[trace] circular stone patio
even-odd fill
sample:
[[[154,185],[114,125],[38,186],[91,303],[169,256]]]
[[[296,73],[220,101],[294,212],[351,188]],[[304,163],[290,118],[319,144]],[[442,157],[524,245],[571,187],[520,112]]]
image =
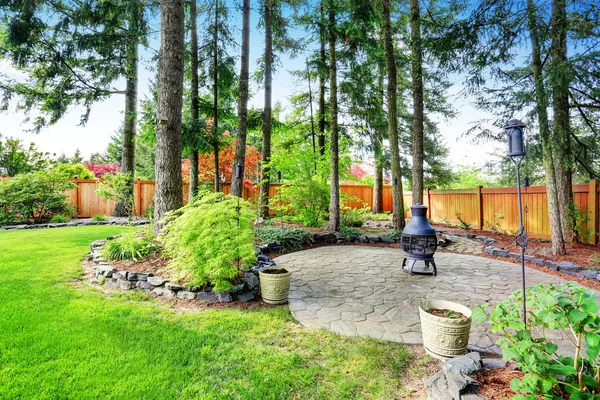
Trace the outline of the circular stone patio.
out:
[[[276,258],[276,264],[290,268],[293,272],[289,298],[289,307],[292,314],[302,325],[327,329],[344,335],[368,337],[411,344],[422,344],[418,307],[419,300],[424,296],[458,302],[472,308],[489,301],[494,305],[522,287],[520,265],[469,255],[437,252],[435,256],[438,272],[437,277],[422,275],[409,275],[401,269],[404,254],[401,249],[361,246],[345,246],[322,247],[284,255]],[[474,322],[469,343],[472,349],[498,353],[501,349],[495,344],[497,337],[489,331],[487,326],[477,327]],[[562,283],[564,280],[539,271],[526,268],[527,287],[543,283]],[[568,350],[560,332],[547,332],[546,336],[556,340],[562,350]]]

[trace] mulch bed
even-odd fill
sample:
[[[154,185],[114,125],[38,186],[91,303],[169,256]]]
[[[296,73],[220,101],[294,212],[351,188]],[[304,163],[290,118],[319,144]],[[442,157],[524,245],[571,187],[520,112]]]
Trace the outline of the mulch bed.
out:
[[[510,382],[516,378],[521,380],[524,374],[520,371],[514,369],[510,363],[507,367],[498,369],[486,369],[480,374],[476,375],[475,379],[479,382],[481,388],[477,393],[477,395],[487,398],[489,400],[503,400],[509,398],[517,394],[510,389]]]

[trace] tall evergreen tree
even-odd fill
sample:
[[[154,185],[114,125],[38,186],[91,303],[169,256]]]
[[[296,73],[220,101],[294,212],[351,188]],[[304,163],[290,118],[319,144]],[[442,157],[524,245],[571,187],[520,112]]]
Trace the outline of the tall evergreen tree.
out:
[[[154,210],[155,229],[159,230],[162,225],[162,219],[168,211],[181,207],[183,203],[181,160],[182,148],[182,139],[181,130],[183,97],[184,53],[185,30],[184,25],[185,17],[184,4],[183,0],[161,0],[161,41],[158,71],[158,124],[156,130],[156,180]]]
[[[338,122],[338,102],[337,71],[337,62],[336,45],[337,41],[336,10],[334,0],[329,0],[328,9],[328,25],[330,74],[329,78],[330,86],[330,162],[331,166],[330,173],[330,196],[329,219],[328,228],[329,232],[335,232],[339,229],[340,223],[340,194],[339,171],[339,145]]]
[[[243,0],[242,13],[242,39],[240,76],[238,108],[238,120],[236,144],[236,154],[235,152],[233,171],[237,172],[237,165],[242,165],[241,176],[234,175],[232,181],[231,194],[235,196],[241,197],[243,190],[244,170],[246,149],[247,133],[248,106],[249,88],[249,59],[250,47],[249,43],[250,37],[250,0]]]
[[[423,141],[424,131],[423,76],[421,34],[421,16],[419,0],[411,0],[410,4],[411,46],[412,80],[413,104],[412,139],[412,204],[423,203],[424,177],[423,173],[424,153]]]
[[[259,214],[264,218],[268,218],[269,212],[270,169],[268,165],[271,155],[272,106],[272,76],[273,54],[273,31],[272,29],[273,19],[272,15],[273,11],[273,0],[264,0],[264,18],[265,38],[264,61],[264,109],[262,131],[262,159],[261,163],[262,175],[262,180],[260,188]]]
[[[198,125],[199,113],[199,84],[198,61],[198,41],[197,18],[197,7],[196,0],[190,0],[190,64],[191,68],[190,115],[192,124]],[[199,155],[197,146],[191,146],[189,159],[190,163],[189,182],[189,200],[191,200],[198,191],[198,165]]]

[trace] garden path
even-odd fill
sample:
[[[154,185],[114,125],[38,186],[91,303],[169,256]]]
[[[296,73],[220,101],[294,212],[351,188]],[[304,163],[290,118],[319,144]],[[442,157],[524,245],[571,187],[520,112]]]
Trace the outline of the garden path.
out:
[[[324,328],[348,336],[365,336],[410,344],[422,344],[418,308],[418,304],[422,296],[459,302],[473,309],[476,305],[489,302],[494,305],[521,287],[520,265],[471,255],[447,253],[436,253],[437,277],[426,275],[408,275],[401,267],[404,254],[401,249],[346,245],[322,247],[284,255],[276,258],[278,265],[290,268],[293,272],[290,292],[289,307],[293,316],[303,325],[318,328]],[[490,332],[487,325],[479,326],[473,325],[469,345],[476,350],[499,353],[501,349],[495,344],[498,336]],[[564,280],[537,270],[526,268],[526,279],[528,287],[543,283],[562,283]],[[567,343],[560,332],[547,332],[559,345],[562,351],[567,351],[571,344]]]

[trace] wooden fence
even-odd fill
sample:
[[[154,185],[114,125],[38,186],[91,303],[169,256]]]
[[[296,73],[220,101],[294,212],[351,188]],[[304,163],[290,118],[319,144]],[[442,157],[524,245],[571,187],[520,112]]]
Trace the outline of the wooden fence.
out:
[[[510,233],[516,232],[519,226],[517,188],[485,188],[479,187],[474,189],[456,190],[426,190],[423,203],[429,207],[429,217],[436,223],[459,224],[458,216],[474,228],[488,230],[494,225],[500,230]],[[550,237],[549,219],[547,205],[546,188],[542,186],[523,188],[522,197],[524,212],[524,225],[530,237]],[[598,180],[592,180],[587,184],[573,185],[575,204],[585,217],[591,243],[598,244],[598,233],[600,229],[600,198]],[[74,180],[78,187],[69,193],[71,203],[77,207],[79,217],[90,217],[96,214],[111,214],[115,203],[104,199],[96,194],[97,180]],[[155,182],[136,180],[134,191],[135,210],[137,215],[145,214],[152,204]],[[373,188],[359,185],[341,185],[341,191],[354,199],[346,203],[349,207],[362,208],[365,204],[371,208],[373,201]],[[383,207],[386,212],[392,211],[392,186],[385,186],[383,190]],[[257,200],[259,189],[245,188],[243,194],[244,199]],[[412,193],[403,193],[405,205],[412,204]],[[270,197],[273,198],[281,184],[271,184]],[[187,200],[188,191],[187,185],[183,185],[184,201]],[[224,193],[230,193],[230,184],[225,184],[222,189]]]

